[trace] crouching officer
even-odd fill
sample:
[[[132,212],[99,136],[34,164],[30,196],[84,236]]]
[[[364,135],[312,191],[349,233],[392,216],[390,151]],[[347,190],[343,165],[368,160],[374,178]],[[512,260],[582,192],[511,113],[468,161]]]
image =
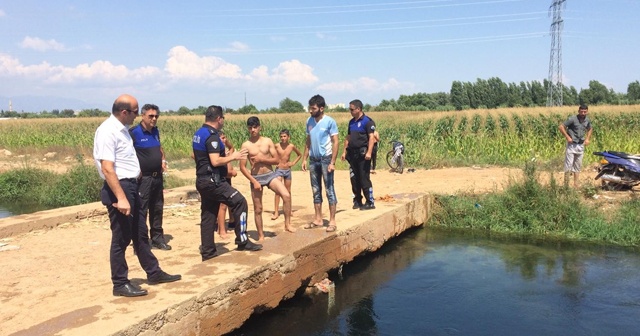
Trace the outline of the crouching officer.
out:
[[[203,262],[216,256],[216,249],[214,241],[214,234],[216,230],[218,210],[221,203],[227,205],[232,211],[233,219],[236,224],[234,229],[236,237],[237,250],[258,251],[262,249],[262,245],[256,244],[249,240],[247,234],[247,214],[248,208],[246,199],[241,193],[231,186],[227,180],[227,164],[233,160],[247,159],[247,150],[243,149],[226,156],[224,143],[220,138],[218,131],[224,127],[224,117],[222,107],[213,105],[208,107],[205,113],[205,123],[195,133],[193,137],[193,153],[196,166],[196,186],[201,198],[201,244],[200,251]]]
[[[372,154],[375,141],[374,134],[376,129],[374,121],[362,112],[363,105],[360,100],[354,100],[350,102],[349,109],[353,118],[349,121],[348,133],[344,145],[344,150],[341,159],[349,161],[350,167],[350,181],[352,186],[353,200],[353,209],[368,210],[375,209],[372,184],[370,179],[371,163]],[[364,195],[365,203],[361,203]]]

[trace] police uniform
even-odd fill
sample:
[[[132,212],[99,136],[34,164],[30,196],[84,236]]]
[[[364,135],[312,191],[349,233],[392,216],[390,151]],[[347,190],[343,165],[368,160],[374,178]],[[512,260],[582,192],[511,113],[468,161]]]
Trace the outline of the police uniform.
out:
[[[163,208],[164,202],[163,191],[162,156],[159,132],[158,127],[153,127],[149,132],[140,124],[129,130],[140,165],[141,172],[141,176],[139,188],[139,193],[141,200],[141,205],[140,210],[146,221],[148,212],[151,240],[153,245],[160,246],[166,244],[163,232]]]
[[[373,192],[370,177],[371,161],[364,158],[368,148],[369,137],[375,130],[375,124],[373,120],[364,114],[358,119],[352,118],[349,122],[348,134],[349,140],[347,150],[346,158],[350,165],[350,177],[352,188],[354,207],[361,206],[363,195],[368,206],[373,206],[374,202]]]
[[[236,237],[235,242],[240,249],[248,243],[247,228],[247,213],[248,209],[247,202],[244,196],[229,184],[227,177],[227,165],[215,167],[210,163],[209,153],[217,153],[222,157],[226,156],[224,143],[220,139],[218,132],[214,127],[206,124],[196,131],[192,140],[194,158],[196,165],[196,187],[201,197],[201,247],[200,251],[203,261],[214,257],[216,252],[214,237],[217,227],[217,217],[220,203],[226,204],[231,210],[235,225],[234,229]]]

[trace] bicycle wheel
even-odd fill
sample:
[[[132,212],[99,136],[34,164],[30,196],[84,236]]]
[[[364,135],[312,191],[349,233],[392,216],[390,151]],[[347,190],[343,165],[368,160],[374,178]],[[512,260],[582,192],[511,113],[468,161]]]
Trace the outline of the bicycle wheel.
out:
[[[403,173],[404,167],[404,160],[403,155],[399,155],[397,158],[397,166],[396,171],[401,174]]]
[[[399,167],[395,159],[394,161],[394,156],[395,152],[396,151],[392,150],[388,152],[386,156],[386,161],[391,169],[394,170],[395,170]]]

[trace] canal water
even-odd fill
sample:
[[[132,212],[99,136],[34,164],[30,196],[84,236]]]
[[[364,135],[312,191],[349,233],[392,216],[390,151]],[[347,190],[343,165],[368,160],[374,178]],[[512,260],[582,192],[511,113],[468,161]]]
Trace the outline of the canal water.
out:
[[[274,310],[255,315],[231,335],[459,335],[640,335],[640,255],[638,251],[590,245],[497,237],[484,234],[446,231],[420,228],[395,239],[374,255],[362,257],[343,267],[342,272],[330,274],[330,279],[335,281],[335,289],[328,294],[299,297],[285,302]]]

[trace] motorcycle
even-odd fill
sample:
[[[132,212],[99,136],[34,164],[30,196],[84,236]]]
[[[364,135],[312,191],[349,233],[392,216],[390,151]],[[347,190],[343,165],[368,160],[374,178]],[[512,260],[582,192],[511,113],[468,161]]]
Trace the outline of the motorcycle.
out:
[[[629,190],[640,183],[640,156],[638,156],[622,152],[611,151],[593,152],[594,155],[601,156],[599,171],[595,178],[601,180],[604,189],[613,190],[621,190],[625,189]]]

